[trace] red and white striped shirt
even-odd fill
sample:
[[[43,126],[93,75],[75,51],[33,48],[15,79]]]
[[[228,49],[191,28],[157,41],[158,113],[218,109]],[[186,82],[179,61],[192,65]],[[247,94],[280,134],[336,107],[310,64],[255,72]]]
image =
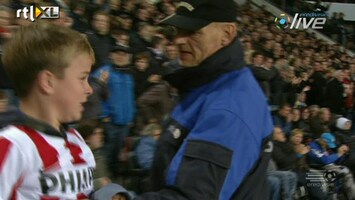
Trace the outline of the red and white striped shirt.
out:
[[[87,199],[89,195],[93,190],[93,170],[95,167],[95,161],[92,153],[81,136],[73,129],[63,132],[63,136],[41,132],[27,126],[10,126],[0,131],[0,200],[16,199],[17,200],[52,200]]]

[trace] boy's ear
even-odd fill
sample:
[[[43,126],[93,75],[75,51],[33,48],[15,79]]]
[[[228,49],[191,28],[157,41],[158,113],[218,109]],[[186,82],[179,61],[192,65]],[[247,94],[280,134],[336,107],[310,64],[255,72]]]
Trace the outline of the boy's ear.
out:
[[[38,74],[37,79],[37,81],[39,89],[39,90],[45,94],[53,94],[54,92],[55,77],[55,75],[51,72],[47,70],[43,70]]]

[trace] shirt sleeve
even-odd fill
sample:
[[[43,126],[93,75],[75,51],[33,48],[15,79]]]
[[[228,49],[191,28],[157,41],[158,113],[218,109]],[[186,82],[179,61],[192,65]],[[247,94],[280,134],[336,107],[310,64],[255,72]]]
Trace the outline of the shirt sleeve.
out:
[[[22,177],[23,169],[26,164],[24,161],[24,155],[17,146],[5,137],[0,136],[0,200],[4,199],[11,199],[11,196],[15,194],[16,188],[20,185],[22,181]]]

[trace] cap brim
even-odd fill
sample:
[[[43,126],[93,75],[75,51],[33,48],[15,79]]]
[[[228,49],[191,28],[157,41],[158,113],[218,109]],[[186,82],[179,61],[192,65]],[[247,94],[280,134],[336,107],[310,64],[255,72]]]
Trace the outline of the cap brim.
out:
[[[194,18],[189,17],[175,14],[173,14],[160,21],[159,24],[169,25],[185,30],[193,31],[198,30],[211,23],[211,22],[206,20]]]

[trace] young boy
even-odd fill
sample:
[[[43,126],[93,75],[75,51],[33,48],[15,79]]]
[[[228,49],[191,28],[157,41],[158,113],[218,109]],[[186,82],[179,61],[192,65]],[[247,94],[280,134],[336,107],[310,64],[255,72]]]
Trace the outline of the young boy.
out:
[[[94,53],[86,39],[77,32],[57,25],[41,22],[37,22],[25,27],[21,27],[4,47],[3,61],[5,68],[12,82],[20,101],[19,107],[22,113],[22,121],[3,129],[0,133],[0,199],[87,199],[93,188],[93,170],[95,166],[95,161],[90,149],[80,135],[73,129],[65,130],[61,124],[79,120],[85,103],[92,90],[87,81],[90,70],[94,60]]]

